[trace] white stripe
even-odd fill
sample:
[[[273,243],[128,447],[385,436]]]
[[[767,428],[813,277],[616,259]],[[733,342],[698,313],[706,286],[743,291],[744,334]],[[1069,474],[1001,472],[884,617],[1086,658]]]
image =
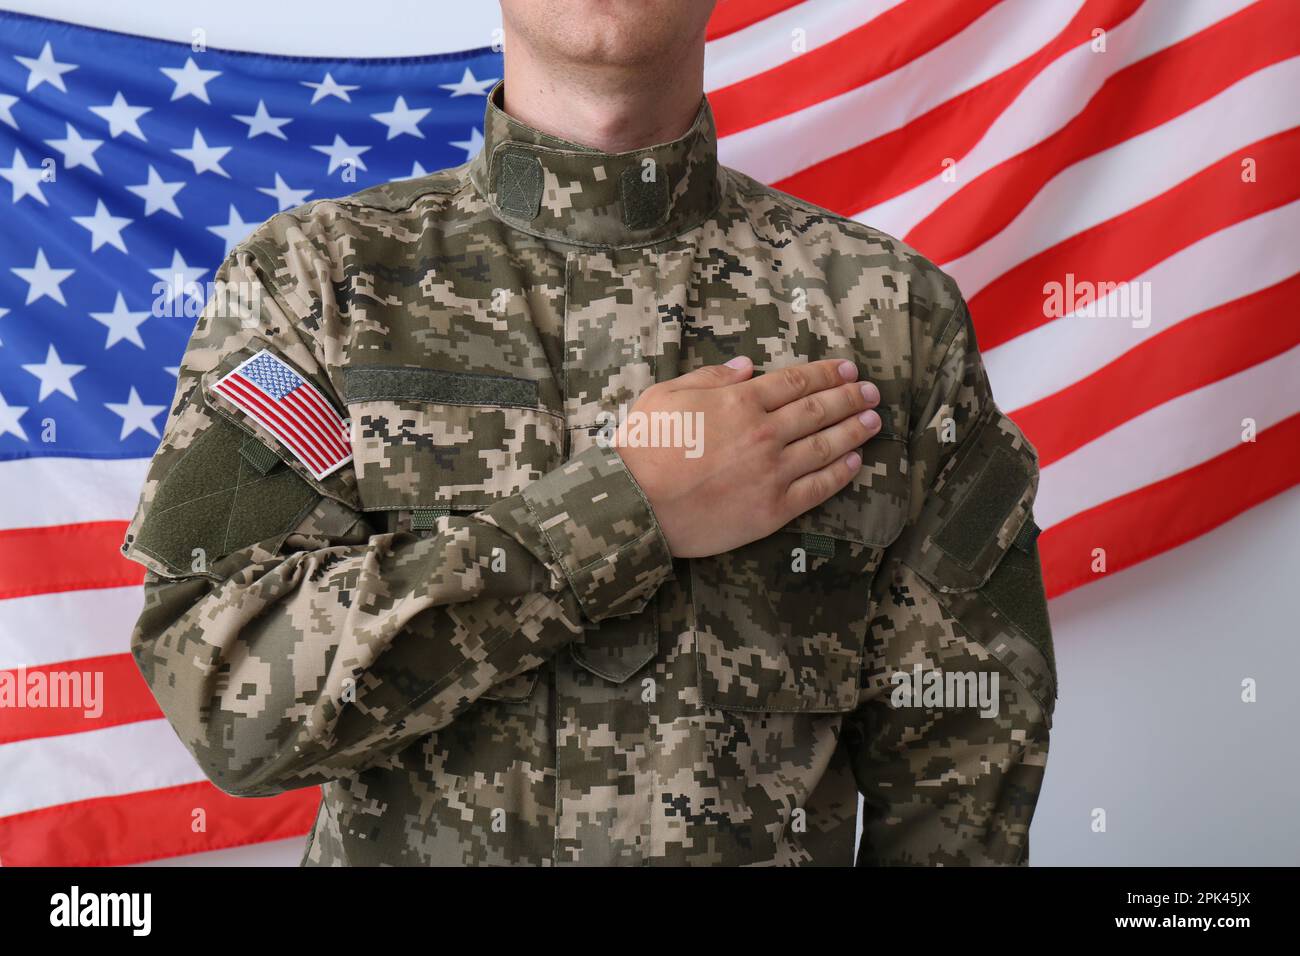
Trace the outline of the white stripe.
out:
[[[37,666],[128,652],[131,631],[143,607],[143,589],[137,586],[71,591],[0,600],[0,670]]]
[[[206,779],[191,755],[165,720],[155,719],[73,734],[31,739],[0,745],[0,778],[6,785],[0,788],[0,817],[82,800],[190,784]]]
[[[1071,20],[1082,1],[1042,3],[1037,0],[1008,0],[969,25],[966,29],[910,63],[869,84],[768,123],[720,139],[719,159],[764,182],[775,182],[890,131],[1017,64],[1041,48]]]
[[[709,42],[706,46],[704,87],[710,92],[741,81],[776,67],[834,41],[900,4],[904,0],[857,0],[849,4],[841,0],[808,0],[793,7],[763,19],[739,31]],[[803,40],[803,50],[795,50],[796,36]]]
[[[1282,237],[1300,236],[1300,200],[1232,225],[1185,248],[1134,280],[1151,287],[1151,314],[1148,328],[1135,328],[1132,319],[1066,317],[1052,320],[988,351],[983,356],[1000,408],[1016,410],[1064,389],[1141,344],[1190,317],[1276,284],[1300,271],[1300,251]],[[1101,308],[1099,314],[1114,314]]]
[[[149,459],[96,460],[66,457],[42,457],[0,462],[0,528],[22,528],[110,520],[127,520],[134,513],[149,465]]]
[[[1005,229],[970,253],[942,265],[969,297],[1018,264],[1068,238],[1119,215],[1167,191],[1218,160],[1258,140],[1300,125],[1300,97],[1293,92],[1300,88],[1300,56],[1256,72],[1181,116],[1065,169],[1044,186]]]
[[[1244,418],[1253,419],[1259,432],[1300,411],[1300,346],[1226,379],[1182,395],[1110,431],[1043,469],[1034,514],[1039,525],[1046,528],[1106,501],[1134,491],[1209,460],[1240,445]]]
[[[935,178],[854,217],[891,235],[904,236],[955,193],[986,171],[1038,144],[1072,120],[1110,77],[1136,62],[1167,48],[1229,16],[1256,0],[1188,0],[1178,3],[1149,3],[1109,32],[1105,54],[1096,53],[1089,44],[1075,48],[1048,65],[995,121],[981,140],[955,167],[955,181],[944,181],[937,170]]]

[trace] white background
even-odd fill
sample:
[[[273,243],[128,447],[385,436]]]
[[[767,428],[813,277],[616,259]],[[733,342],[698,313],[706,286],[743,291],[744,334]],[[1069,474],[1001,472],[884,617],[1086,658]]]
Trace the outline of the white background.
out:
[[[1062,686],[1046,782],[1030,838],[1035,865],[1300,864],[1300,751],[1295,736],[1300,726],[1300,646],[1294,614],[1300,589],[1300,489],[1293,489],[1186,546],[1054,600],[1051,609]],[[219,0],[143,0],[111,5],[98,0],[6,0],[1,8],[186,42],[200,26],[210,46],[303,55],[360,56],[418,55],[490,45],[500,16],[496,3],[437,0]],[[209,864],[297,865],[301,839],[199,855],[186,861]],[[1241,681],[1249,676],[1258,682],[1258,703],[1241,703]],[[1093,810],[1106,811],[1106,833],[1092,831]]]

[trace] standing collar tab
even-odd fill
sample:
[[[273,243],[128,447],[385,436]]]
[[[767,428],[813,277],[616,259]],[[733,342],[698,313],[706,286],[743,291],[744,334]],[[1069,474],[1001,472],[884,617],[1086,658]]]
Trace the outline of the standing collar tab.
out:
[[[720,194],[716,130],[707,98],[703,98],[694,122],[685,135],[666,143],[622,153],[606,153],[549,135],[515,120],[501,109],[503,86],[499,81],[489,96],[485,111],[483,149],[470,165],[471,180],[499,218],[524,232],[581,245],[613,247],[641,246],[659,242],[696,227],[715,211]]]

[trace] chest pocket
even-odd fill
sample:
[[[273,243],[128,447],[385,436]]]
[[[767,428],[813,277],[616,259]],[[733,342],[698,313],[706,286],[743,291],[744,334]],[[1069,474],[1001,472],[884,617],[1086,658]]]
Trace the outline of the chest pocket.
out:
[[[862,449],[864,467],[848,487],[772,535],[721,555],[690,561],[692,622],[702,703],[725,710],[768,712],[845,712],[856,708],[870,608],[870,584],[886,547],[899,536],[907,519],[909,493],[906,442],[879,434]]]
[[[343,370],[359,504],[377,528],[426,536],[435,533],[439,517],[477,512],[526,486],[561,464],[564,428],[562,416],[539,405],[537,383],[509,376],[482,375],[423,368],[353,367]],[[509,702],[525,702],[539,680],[536,669],[498,685],[482,699]]]

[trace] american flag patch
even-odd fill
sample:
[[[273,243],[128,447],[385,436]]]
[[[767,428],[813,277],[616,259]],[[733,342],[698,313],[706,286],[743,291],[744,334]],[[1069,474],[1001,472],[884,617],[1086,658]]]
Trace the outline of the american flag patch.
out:
[[[241,364],[211,386],[216,391],[276,437],[318,480],[328,476],[352,459],[347,424],[318,389],[304,379],[285,362],[264,349]]]

